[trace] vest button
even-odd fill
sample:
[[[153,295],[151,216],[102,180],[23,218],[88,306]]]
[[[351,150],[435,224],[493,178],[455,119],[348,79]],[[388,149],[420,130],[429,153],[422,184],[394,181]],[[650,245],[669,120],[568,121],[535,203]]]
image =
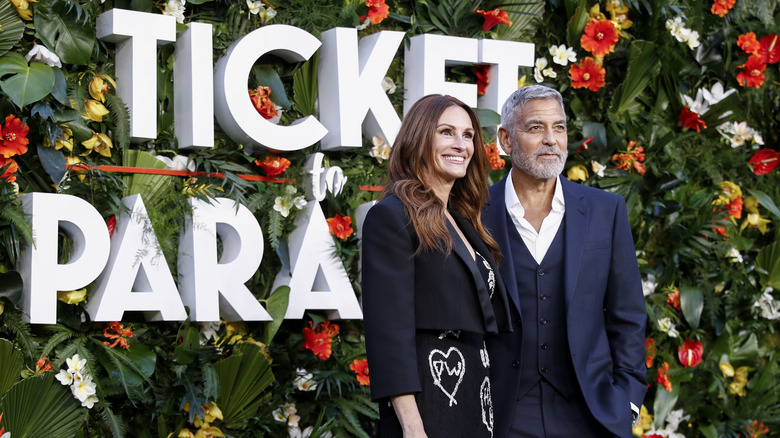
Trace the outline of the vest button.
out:
[[[542,349],[545,350],[549,348],[548,344],[544,343],[542,343],[541,346]]]
[[[550,371],[549,368],[545,367],[543,367],[542,370],[543,373],[548,373]]]
[[[541,300],[543,301],[548,299],[548,296],[545,294],[541,294],[540,297]]]
[[[548,322],[545,318],[542,318],[541,317],[540,322],[542,325],[546,325]]]
[[[520,362],[516,360],[512,362],[512,367],[515,368],[519,368],[520,364]]]
[[[544,276],[545,274],[545,273],[543,269],[539,269],[538,271],[538,275],[540,276]]]

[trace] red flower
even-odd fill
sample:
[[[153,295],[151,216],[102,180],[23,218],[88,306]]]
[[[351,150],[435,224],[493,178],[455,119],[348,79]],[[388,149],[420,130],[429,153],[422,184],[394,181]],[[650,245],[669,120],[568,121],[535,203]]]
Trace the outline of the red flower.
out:
[[[327,326],[328,332],[323,329],[323,323],[319,324],[316,331],[312,328],[313,324],[309,320],[309,327],[304,327],[302,331],[303,332],[304,342],[301,349],[307,349],[312,351],[315,356],[322,360],[326,360],[331,356],[332,348],[332,337],[329,333],[332,328]],[[338,326],[334,325],[336,328],[336,333],[338,333]]]
[[[501,156],[497,146],[495,143],[489,145],[485,145],[486,150],[490,167],[493,170],[499,170],[504,168],[506,163],[504,159]]]
[[[0,132],[0,155],[5,158],[9,158],[15,155],[21,155],[27,152],[27,146],[29,142],[27,135],[29,131],[28,125],[18,118],[13,115],[8,115],[5,120],[5,125]]]
[[[701,132],[701,128],[707,128],[706,123],[700,119],[698,114],[689,110],[687,104],[682,110],[679,116],[679,120],[681,124],[684,128],[692,130],[696,130],[696,132]]]
[[[748,433],[747,438],[760,438],[765,436],[769,436],[770,429],[763,424],[765,423],[759,423],[758,420],[754,420],[751,425],[745,427]]]
[[[366,0],[365,5],[369,7],[368,13],[368,17],[372,24],[377,24],[381,23],[384,19],[388,17],[389,13],[389,6],[385,2],[385,0]]]
[[[0,169],[5,168],[0,175],[0,179],[4,179],[7,183],[12,183],[16,181],[16,176],[14,175],[18,170],[18,165],[15,160],[9,158],[5,158],[0,154]]]
[[[760,47],[757,54],[761,57],[763,62],[769,64],[777,63],[780,59],[780,43],[779,39],[780,35],[774,33],[762,38],[760,42]]]
[[[115,215],[112,215],[108,220],[106,223],[110,238],[112,236],[113,236],[116,226],[116,219]]]
[[[656,349],[655,340],[652,338],[647,338],[645,344],[645,349],[646,355],[645,360],[647,368],[651,368],[654,360],[656,356]]]
[[[671,392],[673,389],[671,382],[666,374],[669,370],[669,366],[667,362],[664,362],[663,365],[659,366],[657,370],[657,374],[654,379],[658,383],[662,385],[666,391]]]
[[[738,46],[744,51],[750,54],[757,55],[760,48],[761,47],[754,32],[748,32],[748,33],[740,35],[737,42]]]
[[[723,17],[726,15],[735,4],[736,0],[715,0],[711,8],[711,13]]]
[[[572,64],[569,70],[569,74],[572,80],[572,84],[573,88],[587,88],[590,90],[595,92],[602,88],[605,84],[605,68],[599,64],[591,57],[587,57],[579,63],[581,64]]]
[[[113,343],[109,341],[104,341],[103,344],[113,348],[118,345],[123,348],[129,349],[129,345],[127,342],[127,338],[131,338],[134,334],[130,328],[125,328],[124,325],[117,321],[109,323],[104,329],[104,336],[110,340],[113,339]]]
[[[751,165],[755,174],[759,176],[765,175],[773,171],[778,166],[778,162],[780,159],[780,155],[778,152],[771,149],[761,149],[754,154],[748,161]]]
[[[369,372],[368,363],[366,359],[355,359],[349,368],[357,374],[357,378],[358,382],[361,386],[369,386],[370,384]]]
[[[582,48],[597,57],[603,57],[611,52],[618,41],[619,37],[614,25],[610,20],[591,20],[586,26],[580,40]]]
[[[627,146],[626,152],[618,154],[614,154],[611,159],[613,161],[617,161],[618,163],[616,167],[623,170],[630,171],[632,168],[637,171],[640,175],[644,175],[646,168],[642,163],[645,159],[646,156],[643,152],[643,147],[639,146],[636,141],[631,141]]]
[[[335,216],[327,219],[327,222],[329,227],[330,233],[340,239],[344,240],[348,238],[354,231],[350,225],[352,220],[349,216],[343,216],[336,214]]]
[[[670,292],[669,292],[667,296],[667,300],[665,304],[668,306],[672,307],[677,310],[681,310],[680,298],[680,294],[679,290],[674,290]]]
[[[326,333],[329,337],[333,338],[339,334],[340,328],[338,325],[327,320],[321,322],[318,326],[317,331],[322,333]]]
[[[703,353],[703,347],[701,341],[686,339],[683,345],[678,348],[678,357],[683,366],[688,367],[695,367],[701,362]]]
[[[486,88],[489,84],[489,74],[491,66],[488,64],[481,64],[475,66],[473,70],[476,77],[476,82],[478,89],[478,95],[484,95],[486,91]]]
[[[272,180],[286,171],[291,163],[288,159],[282,157],[271,155],[267,155],[263,162],[259,161],[259,158],[254,160],[254,164],[260,167],[265,172],[268,179]]]
[[[644,434],[646,435],[642,435],[641,438],[664,438],[663,436],[659,434],[654,434],[648,435]]]
[[[743,201],[743,197],[739,196],[725,206],[728,210],[728,215],[734,219],[738,219],[742,218],[742,211],[744,202]]]
[[[740,68],[745,69],[737,73],[736,79],[741,86],[746,86],[754,88],[758,88],[763,85],[765,77],[763,72],[766,68],[766,64],[764,64],[762,57],[757,55],[751,55],[748,59],[745,64],[737,66]]]
[[[496,8],[496,9],[488,11],[481,10],[477,10],[474,12],[481,15],[484,17],[485,21],[483,25],[483,32],[487,32],[494,27],[499,24],[505,24],[512,27],[512,21],[508,19],[508,14],[506,11],[502,11],[500,8]]]
[[[48,371],[52,371],[52,367],[48,358],[47,357],[43,357],[36,362],[36,374],[37,374]]]
[[[256,90],[249,90],[249,94],[253,105],[260,115],[267,120],[277,116],[277,111],[275,105],[270,98],[271,90],[269,87],[258,86]]]

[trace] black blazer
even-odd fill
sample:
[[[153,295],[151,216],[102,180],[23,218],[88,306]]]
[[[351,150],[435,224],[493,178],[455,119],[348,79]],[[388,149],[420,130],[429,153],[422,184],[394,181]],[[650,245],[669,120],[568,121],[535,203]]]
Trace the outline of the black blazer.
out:
[[[371,391],[372,399],[379,400],[397,395],[422,391],[418,375],[415,337],[417,330],[464,330],[479,333],[494,333],[511,330],[507,295],[496,266],[487,247],[469,222],[455,212],[451,212],[472,247],[486,258],[496,274],[496,284],[492,304],[485,283],[465,245],[448,221],[447,226],[454,240],[453,251],[449,254],[437,251],[426,251],[414,256],[419,242],[404,205],[397,197],[391,196],[374,205],[367,214],[362,230],[362,290],[366,346],[372,380]]]

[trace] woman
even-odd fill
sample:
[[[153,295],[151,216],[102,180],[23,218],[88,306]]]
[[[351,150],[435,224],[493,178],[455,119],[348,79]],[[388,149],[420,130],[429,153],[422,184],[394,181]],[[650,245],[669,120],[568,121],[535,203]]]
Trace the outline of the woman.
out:
[[[364,223],[362,246],[362,274],[364,318],[372,397],[380,403],[380,437],[491,437],[493,424],[488,361],[483,339],[486,334],[510,331],[507,298],[494,261],[499,257],[498,246],[482,225],[481,210],[487,199],[486,158],[478,117],[467,105],[449,96],[429,95],[416,102],[406,116],[391,152],[387,182],[381,201],[371,208]]]

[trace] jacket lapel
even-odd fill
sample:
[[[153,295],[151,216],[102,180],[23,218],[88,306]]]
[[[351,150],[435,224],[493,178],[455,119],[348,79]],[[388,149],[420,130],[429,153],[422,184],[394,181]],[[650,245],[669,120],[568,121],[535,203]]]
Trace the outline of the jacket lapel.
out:
[[[579,186],[562,177],[558,180],[562,183],[565,206],[564,222],[565,226],[564,234],[565,240],[564,279],[565,302],[567,312],[575,294],[575,290],[580,271],[589,219],[589,210],[587,204],[582,201],[583,197]]]

